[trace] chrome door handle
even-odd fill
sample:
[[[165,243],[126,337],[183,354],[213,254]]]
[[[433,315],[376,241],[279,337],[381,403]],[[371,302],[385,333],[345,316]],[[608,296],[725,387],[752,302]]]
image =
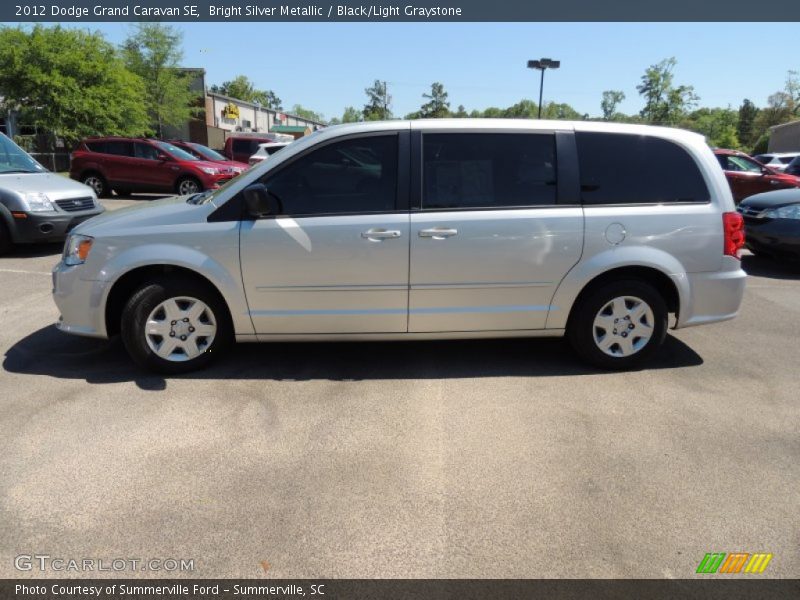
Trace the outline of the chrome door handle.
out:
[[[399,230],[371,229],[361,233],[361,237],[367,239],[374,241],[377,241],[385,239],[392,239],[401,237],[401,233]]]
[[[433,228],[429,229],[424,229],[419,231],[419,237],[426,237],[439,240],[444,239],[457,235],[458,230],[453,228]]]

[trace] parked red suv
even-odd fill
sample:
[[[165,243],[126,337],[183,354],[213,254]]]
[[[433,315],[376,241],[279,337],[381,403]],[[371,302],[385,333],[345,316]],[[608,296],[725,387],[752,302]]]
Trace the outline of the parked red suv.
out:
[[[229,159],[218,152],[202,144],[180,140],[168,140],[168,143],[172,144],[188,152],[201,160],[212,162],[231,169],[238,174],[250,167],[249,162],[241,162]]]
[[[157,140],[114,137],[84,139],[71,156],[70,177],[92,187],[98,197],[106,196],[113,190],[121,196],[134,192],[160,192],[186,195],[217,188],[238,174],[223,166],[200,159],[170,143]]]
[[[714,153],[722,168],[730,186],[736,205],[745,198],[755,194],[779,189],[800,187],[800,178],[794,176],[781,173],[758,162],[746,154],[735,150],[715,149]]]

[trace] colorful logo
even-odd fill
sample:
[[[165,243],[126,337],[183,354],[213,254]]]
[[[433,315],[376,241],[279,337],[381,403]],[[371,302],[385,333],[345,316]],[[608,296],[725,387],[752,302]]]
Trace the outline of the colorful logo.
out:
[[[722,574],[751,573],[763,573],[774,555],[770,553],[748,553],[740,552],[738,553],[707,553],[697,567],[696,573],[707,574],[713,574],[718,573]]]

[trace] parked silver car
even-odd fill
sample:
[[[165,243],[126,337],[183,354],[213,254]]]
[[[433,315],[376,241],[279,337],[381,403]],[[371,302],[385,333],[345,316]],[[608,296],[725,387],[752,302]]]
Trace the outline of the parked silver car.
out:
[[[582,358],[606,368],[632,368],[653,355],[663,340],[671,313],[676,328],[726,320],[737,315],[746,279],[737,255],[743,243],[742,222],[719,164],[701,136],[680,130],[604,123],[475,119],[360,123],[328,128],[301,139],[218,190],[108,213],[78,228],[66,242],[63,259],[53,270],[54,297],[62,315],[57,327],[66,332],[103,338],[119,333],[136,363],[161,372],[181,372],[207,365],[232,341],[388,340],[566,335]]]
[[[6,253],[15,244],[38,242],[59,242],[64,240],[67,232],[82,222],[104,211],[91,188],[57,174],[51,173],[6,136],[0,132],[0,254]]]

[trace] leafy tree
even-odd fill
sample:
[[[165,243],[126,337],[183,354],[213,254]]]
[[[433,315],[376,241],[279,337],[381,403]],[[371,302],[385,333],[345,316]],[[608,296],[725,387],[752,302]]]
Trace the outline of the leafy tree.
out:
[[[306,108],[296,103],[292,108],[291,113],[300,117],[310,120],[320,122],[324,122],[324,117],[322,114]]]
[[[645,100],[645,106],[639,114],[649,123],[668,125],[674,125],[691,108],[695,105],[699,99],[692,86],[675,86],[673,71],[677,63],[676,59],[672,57],[649,67],[641,78],[641,82],[637,87],[638,92]]]
[[[625,95],[623,91],[615,90],[607,90],[602,93],[601,109],[602,109],[604,120],[608,121],[613,120],[617,112],[616,110],[618,105],[625,99]]]
[[[755,120],[758,115],[759,110],[749,99],[745,99],[739,109],[736,129],[738,138],[741,145],[748,148],[754,143],[754,139],[755,129],[754,131]]]
[[[538,113],[538,105],[530,100],[524,99],[519,102],[504,110],[503,112],[503,116],[509,118],[536,118]]]
[[[82,30],[36,25],[30,29],[0,27],[0,94],[7,109],[19,110],[22,121],[71,143],[89,135],[142,135],[147,128],[147,117],[141,102],[144,90],[141,79],[126,69],[115,48],[99,34]]]
[[[790,106],[793,115],[800,115],[800,72],[793,70],[789,70],[787,76],[784,89],[790,99]]]
[[[710,146],[726,148],[737,148],[741,145],[737,133],[738,111],[728,108],[702,108],[692,112],[680,123],[681,127],[695,131],[704,135]]]
[[[430,94],[422,94],[429,101],[422,105],[419,111],[421,118],[442,118],[450,116],[450,104],[447,99],[448,95],[442,84],[438,82],[434,82],[431,86],[431,90]]]
[[[263,90],[257,89],[253,83],[244,75],[238,75],[234,79],[224,82],[220,85],[211,85],[210,91],[248,102],[259,103],[264,107],[278,110],[282,110],[282,102],[272,90]]]
[[[575,110],[572,106],[566,103],[559,103],[551,102],[543,105],[542,114],[543,119],[577,120],[583,119],[583,115]]]
[[[192,75],[181,71],[179,65],[183,55],[180,46],[182,35],[179,31],[170,26],[152,22],[140,22],[135,25],[135,32],[124,42],[123,51],[127,68],[141,77],[145,85],[145,105],[150,118],[150,124],[157,136],[161,137],[165,126],[181,126],[201,109],[192,106],[197,102],[199,94],[190,89]]]
[[[459,105],[456,112],[452,115],[453,117],[460,118],[468,118],[469,116],[464,106],[463,105]]]
[[[345,108],[341,121],[343,123],[347,123],[358,122],[363,119],[362,113],[352,106],[349,106]]]
[[[368,100],[362,112],[364,119],[368,121],[381,120],[387,120],[392,118],[392,113],[390,108],[392,99],[388,92],[388,88],[386,83],[376,79],[371,87],[364,89]]]

